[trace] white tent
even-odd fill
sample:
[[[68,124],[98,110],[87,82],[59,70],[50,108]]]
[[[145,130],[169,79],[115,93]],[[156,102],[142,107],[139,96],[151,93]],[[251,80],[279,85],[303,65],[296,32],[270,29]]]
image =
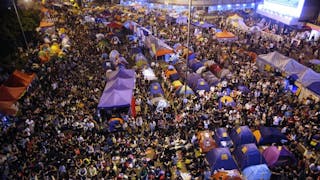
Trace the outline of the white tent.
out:
[[[149,80],[157,80],[157,79],[156,75],[155,75],[153,70],[151,68],[147,68],[142,71],[144,78],[144,79]]]
[[[303,74],[308,68],[305,66],[301,64],[296,61],[290,61],[285,65],[284,65],[282,70],[287,74],[285,75],[297,75],[297,77],[301,77]]]
[[[289,61],[294,61],[294,60],[288,57],[287,57],[277,51],[266,54],[262,54],[257,57],[257,65],[260,70],[263,70],[267,64],[274,68],[282,70]]]

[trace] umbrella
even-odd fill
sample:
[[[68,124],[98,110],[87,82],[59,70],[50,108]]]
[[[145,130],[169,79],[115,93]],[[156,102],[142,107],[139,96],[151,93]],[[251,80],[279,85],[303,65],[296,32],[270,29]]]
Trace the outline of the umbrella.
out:
[[[194,93],[192,89],[188,86],[186,85],[182,85],[184,86],[180,86],[176,91],[176,94],[179,95],[185,95],[183,94],[189,95],[193,95]]]

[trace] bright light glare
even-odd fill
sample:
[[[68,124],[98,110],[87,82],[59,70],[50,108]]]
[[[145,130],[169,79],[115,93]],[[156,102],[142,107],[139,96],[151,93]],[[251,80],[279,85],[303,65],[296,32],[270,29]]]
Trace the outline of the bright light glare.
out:
[[[300,0],[298,4],[298,7],[296,8],[291,7],[273,3],[265,2],[263,6],[264,9],[268,9],[272,11],[278,12],[280,14],[291,16],[299,18],[301,14],[301,13],[305,0]]]

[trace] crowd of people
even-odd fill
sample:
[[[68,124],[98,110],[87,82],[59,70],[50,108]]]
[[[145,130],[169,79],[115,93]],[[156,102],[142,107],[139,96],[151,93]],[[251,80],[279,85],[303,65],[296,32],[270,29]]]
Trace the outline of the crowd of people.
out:
[[[189,97],[186,99],[174,96],[169,80],[162,74],[166,69],[165,62],[156,61],[155,72],[165,91],[165,95],[171,106],[161,111],[156,111],[148,96],[149,82],[143,79],[141,72],[137,69],[135,94],[136,104],[141,108],[136,117],[113,110],[111,116],[124,118],[124,122],[116,132],[109,132],[108,119],[97,114],[97,105],[106,82],[105,71],[102,65],[106,60],[100,56],[116,48],[129,63],[128,68],[133,68],[132,56],[127,49],[140,43],[129,42],[126,36],[129,32],[123,29],[118,33],[121,43],[99,48],[95,35],[99,33],[107,34],[115,30],[108,28],[102,28],[97,25],[83,23],[84,13],[98,17],[97,11],[84,9],[82,13],[75,14],[71,11],[60,9],[56,16],[64,16],[65,22],[56,22],[56,27],[65,27],[72,43],[70,48],[63,59],[54,58],[50,62],[40,65],[37,70],[27,66],[25,71],[36,71],[37,78],[20,102],[19,122],[1,134],[0,171],[3,179],[172,179],[181,179],[185,172],[189,172],[191,179],[210,179],[212,173],[199,149],[199,143],[196,139],[198,131],[207,129],[212,130],[217,127],[227,127],[229,130],[240,125],[247,125],[254,130],[261,125],[277,127],[291,139],[287,145],[297,159],[296,164],[274,168],[272,179],[317,179],[320,172],[318,159],[306,157],[297,150],[299,142],[309,148],[312,136],[319,133],[320,108],[319,103],[310,98],[301,100],[295,95],[284,89],[282,77],[275,73],[262,73],[255,67],[254,60],[239,50],[244,49],[260,54],[276,50],[290,56],[293,48],[290,41],[290,36],[284,36],[284,42],[276,42],[234,29],[225,23],[224,19],[230,12],[219,13],[220,18],[211,23],[234,32],[238,37],[238,41],[222,43],[214,40],[210,30],[203,30],[203,35],[208,40],[199,42],[192,33],[190,39],[191,49],[197,53],[197,59],[213,60],[231,71],[232,75],[206,93]],[[187,38],[180,24],[163,22],[151,25],[155,36],[177,42],[185,43]],[[234,98],[237,105],[233,107],[219,107],[218,99],[227,87],[234,91],[238,91],[238,85],[248,86],[250,93],[238,93]],[[314,57],[319,57],[319,43],[303,41],[297,47],[300,59],[305,59],[305,49],[312,50]],[[166,12],[159,10],[152,10],[138,22],[144,27],[150,26],[150,20],[157,20],[157,14]],[[120,6],[110,18],[123,13]],[[150,62],[155,61],[147,51],[143,51]],[[34,63],[38,62],[37,56],[33,53],[30,62]],[[128,9],[134,14],[142,14],[146,12],[138,12],[133,8]],[[191,33],[197,28],[192,26]],[[206,121],[202,120],[205,113]],[[160,34],[163,29],[166,33]]]

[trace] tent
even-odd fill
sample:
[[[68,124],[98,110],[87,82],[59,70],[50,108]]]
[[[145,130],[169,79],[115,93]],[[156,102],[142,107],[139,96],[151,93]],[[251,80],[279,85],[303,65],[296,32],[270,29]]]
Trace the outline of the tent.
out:
[[[235,170],[226,170],[220,171],[215,173],[211,176],[212,180],[243,180],[243,179],[239,171],[234,169]]]
[[[311,83],[308,87],[307,85],[307,89],[311,90],[311,91],[320,96],[320,79],[319,82],[315,82]]]
[[[320,73],[318,73],[309,68],[307,70],[303,72],[303,74],[299,77],[297,81],[299,81],[304,87],[308,87],[310,85],[315,82],[320,82]]]
[[[235,146],[237,147],[244,144],[255,143],[255,138],[252,133],[248,126],[240,126],[240,127],[232,129],[230,135],[231,138]]]
[[[112,132],[116,131],[117,127],[121,126],[124,122],[122,118],[112,117],[114,118],[112,118],[108,121],[109,125],[109,131]]]
[[[111,73],[107,73],[107,79],[110,81],[116,79],[116,78],[129,79],[135,78],[135,71],[130,69],[119,68],[118,70],[110,72]]]
[[[216,26],[214,25],[206,22],[200,21],[202,22],[196,22],[192,23],[192,25],[203,28],[212,28]]]
[[[266,164],[258,164],[260,165],[256,165],[250,166],[246,168],[242,171],[242,173],[246,180],[258,180],[256,179],[263,180],[269,180],[271,177],[271,171],[269,169]]]
[[[149,80],[157,80],[158,79],[154,73],[154,71],[150,68],[145,68],[147,69],[143,69],[142,73],[144,77],[144,79]]]
[[[114,79],[112,81],[108,81],[105,87],[104,92],[115,89],[116,90],[133,89],[135,84],[134,83],[134,78],[122,79],[124,78],[118,78]]]
[[[180,16],[176,18],[176,23],[179,24],[187,24],[188,22],[188,17],[186,16]]]
[[[213,149],[217,147],[217,146],[213,138],[212,137],[212,132],[210,131],[200,131],[197,135],[198,140],[200,148],[203,153],[206,153]]]
[[[24,94],[28,87],[36,76],[34,73],[30,74],[15,70],[9,77],[0,87],[0,111],[7,115],[15,115],[18,110],[16,105],[15,107],[15,105],[16,101],[20,99],[20,97]]]
[[[264,70],[269,71],[272,69],[270,68],[275,68],[281,70],[283,70],[285,66],[286,65],[290,62],[288,61],[294,61],[294,60],[288,57],[287,57],[280,53],[276,51],[266,54],[262,54],[257,57],[257,65],[260,70]]]
[[[298,77],[301,77],[304,71],[305,72],[307,69],[307,67],[301,64],[294,60],[290,61],[286,64],[284,65],[282,69],[286,74],[286,75],[290,75],[290,76],[294,75]]]
[[[155,82],[151,84],[149,89],[151,94],[151,95],[162,94],[163,95],[164,94],[160,84],[157,82]]]
[[[201,77],[199,74],[195,73],[192,73],[188,74],[187,78],[187,82],[188,86],[189,86],[194,89],[194,88],[197,84],[198,80],[202,78]]]
[[[206,154],[206,158],[211,168],[212,173],[213,172],[220,169],[229,170],[237,169],[238,168],[228,148],[214,148]]]
[[[281,144],[288,141],[288,139],[285,135],[281,133],[279,129],[272,127],[270,127],[260,126],[258,130],[254,131],[253,134],[255,137],[256,141],[258,145],[265,145],[274,143],[279,144]]]
[[[119,90],[113,89],[106,92],[103,92],[103,93],[99,101],[98,108],[109,109],[117,108],[130,107],[132,95],[132,89]]]
[[[173,53],[173,49],[169,46],[162,40],[161,40],[158,38],[151,35],[148,36],[144,38],[146,39],[145,42],[146,46],[151,49],[153,54],[158,57],[167,54],[171,54]]]
[[[172,82],[172,85],[175,89],[183,85],[181,82],[182,81],[176,80]]]
[[[206,79],[206,81],[210,87],[211,86],[218,84],[219,80],[212,72],[208,71],[203,73],[202,72],[202,76],[205,81]]]
[[[265,164],[266,162],[264,158],[260,152],[255,144],[251,143],[252,144],[244,144],[240,146],[236,147],[236,148],[234,152],[234,156],[237,162],[240,169],[243,170],[248,167],[250,166],[262,164]]]
[[[236,106],[236,103],[231,96],[230,96],[224,95],[226,96],[222,96],[219,100],[219,109],[221,109],[223,105],[226,106],[232,107]]]
[[[198,90],[203,90],[208,92],[210,89],[209,85],[208,84],[204,79],[201,78],[197,80],[197,83],[194,89],[197,91]]]
[[[9,78],[4,83],[4,85],[11,87],[27,87],[32,82],[36,75],[34,73],[30,74],[21,72],[22,71],[15,70]]]
[[[176,91],[176,94],[179,95],[185,95],[183,94],[189,95],[193,95],[194,93],[192,89],[188,86],[186,85],[182,85],[184,86],[180,86]]]
[[[233,33],[225,31],[221,31],[223,32],[217,32],[215,35],[216,39],[219,41],[232,40],[236,40],[237,38]]]
[[[20,99],[20,98],[26,89],[25,87],[10,87],[3,85],[1,85],[0,88],[0,101],[15,101],[19,99]]]
[[[42,28],[46,28],[54,26],[54,23],[53,22],[41,21],[39,27]]]
[[[228,147],[230,148],[233,144],[233,143],[228,133],[226,128],[216,128],[215,131],[215,135],[214,137],[216,142],[219,147]]]
[[[296,162],[294,155],[284,146],[270,146],[264,150],[262,154],[266,161],[268,166],[270,167],[281,166],[290,165],[294,165]]]

